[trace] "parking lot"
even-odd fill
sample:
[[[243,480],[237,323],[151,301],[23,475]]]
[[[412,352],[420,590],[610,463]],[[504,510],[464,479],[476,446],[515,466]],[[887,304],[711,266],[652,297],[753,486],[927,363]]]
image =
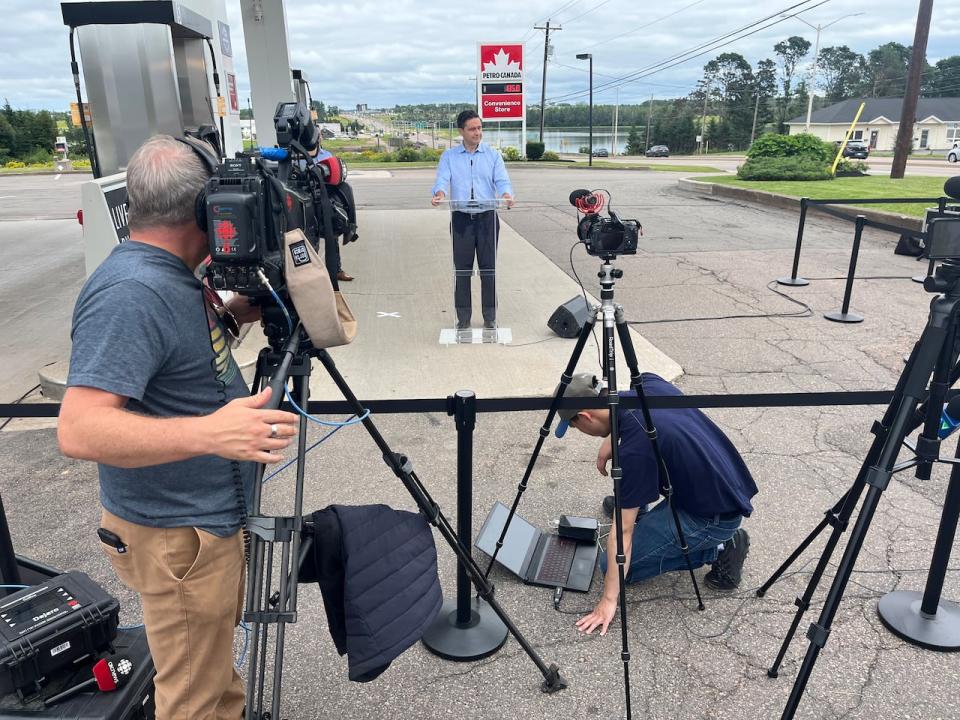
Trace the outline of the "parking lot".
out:
[[[791,211],[701,197],[678,190],[676,173],[510,167],[519,204],[500,216],[513,242],[529,244],[535,263],[580,279],[596,295],[597,262],[576,245],[576,213],[566,200],[572,189],[606,187],[620,216],[639,219],[645,229],[637,256],[620,258],[616,298],[635,330],[684,369],[677,385],[687,394],[891,390],[925,322],[931,296],[909,278],[926,267],[892,252],[897,236],[865,231],[851,307],[866,318],[860,325],[831,324],[822,315],[840,307],[854,228],[814,213],[808,217],[800,273],[812,281],[804,288],[768,287],[775,278],[789,274],[798,217]],[[872,438],[869,426],[884,410],[876,405],[729,409],[708,411],[738,447],[761,488],[746,524],[753,541],[741,590],[729,595],[705,592],[706,612],[697,612],[688,577],[676,572],[627,589],[634,718],[731,720],[779,718],[807,644],[804,632],[819,611],[820,592],[775,680],[767,675],[823,543],[818,541],[763,599],[754,593],[852,483]],[[302,588],[299,620],[287,635],[283,716],[292,718],[451,717],[487,718],[623,717],[619,626],[604,637],[579,635],[573,624],[600,596],[599,580],[585,596],[567,592],[557,613],[550,590],[526,585],[495,567],[496,597],[545,660],[559,665],[570,687],[552,696],[539,692],[540,674],[514,641],[486,660],[464,664],[446,662],[416,645],[371,684],[351,684],[330,640],[317,587]],[[899,473],[885,493],[838,614],[796,717],[808,719],[953,718],[960,703],[960,655],[924,651],[889,634],[876,615],[876,599],[894,589],[923,590],[949,472],[938,466],[929,482]],[[0,242],[7,251],[0,277],[3,399],[10,403],[36,385],[36,369],[67,355],[71,306],[83,281],[83,238],[74,218],[81,176],[0,177]],[[96,545],[97,503],[96,467],[58,456],[54,429],[14,420],[0,434],[0,489],[17,551],[57,567],[83,569],[120,598],[122,622],[139,623],[138,601],[113,576]],[[351,176],[361,211],[361,240],[343,251],[343,267],[358,278],[344,291],[358,303],[379,292],[375,280],[384,273],[409,278],[409,294],[416,296],[438,281],[417,260],[417,234],[426,232],[432,171],[400,170]],[[313,511],[332,503],[383,503],[410,510],[414,506],[361,427],[343,429],[307,457],[306,508]],[[550,436],[518,512],[540,529],[550,530],[559,514],[598,515],[609,482],[595,472],[596,440],[573,433],[561,442]],[[495,500],[510,504],[537,437],[543,413],[491,413],[478,418],[474,452],[474,529]],[[451,518],[455,514],[456,441],[452,418],[432,413],[374,417],[387,442],[410,457],[427,488]],[[483,381],[485,367],[517,357],[512,346],[472,345],[456,357],[435,343],[397,342],[377,355],[376,370],[348,378],[362,400],[388,379],[457,370]],[[529,383],[545,393],[555,385],[573,345],[544,331],[514,338],[515,345],[536,341],[555,357],[555,367],[530,369]],[[290,507],[294,483],[290,472],[267,485],[266,508],[281,515]],[[437,538],[444,597],[453,597],[456,573],[453,553]],[[402,322],[442,324],[440,309],[428,305]],[[397,398],[424,397],[417,380],[393,381]],[[945,598],[960,597],[956,560],[946,576]],[[501,323],[518,325],[524,307],[510,303]],[[385,331],[371,317],[359,330],[371,338]],[[350,364],[361,343],[332,354]],[[500,284],[502,299],[515,291]],[[531,266],[530,283],[542,276]]]

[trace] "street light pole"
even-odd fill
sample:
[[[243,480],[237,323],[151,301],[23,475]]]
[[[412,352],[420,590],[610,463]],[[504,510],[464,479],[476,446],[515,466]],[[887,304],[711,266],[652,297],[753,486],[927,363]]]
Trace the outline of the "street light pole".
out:
[[[816,85],[817,74],[817,70],[819,62],[819,52],[821,31],[844,19],[865,14],[863,11],[842,16],[825,25],[814,25],[798,15],[780,15],[785,18],[793,17],[807,25],[811,28],[816,31],[816,35],[813,66],[812,66],[810,87],[808,93],[808,105],[805,126],[805,132],[809,133],[811,120],[813,99]]]
[[[592,167],[593,151],[593,72],[592,53],[582,53],[576,55],[576,58],[582,60],[587,59],[589,62],[589,151],[588,166]]]

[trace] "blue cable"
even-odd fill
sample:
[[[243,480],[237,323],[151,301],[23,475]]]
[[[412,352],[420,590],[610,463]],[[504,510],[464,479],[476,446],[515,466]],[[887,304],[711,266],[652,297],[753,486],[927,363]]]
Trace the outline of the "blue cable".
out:
[[[0,588],[9,589],[25,589],[31,586],[25,585],[9,584],[7,585],[0,585]]]
[[[234,666],[240,669],[244,665],[249,643],[250,629],[242,620],[239,627],[244,631],[244,642],[240,657]]]
[[[292,458],[282,465],[269,475],[262,479],[262,483],[264,484],[285,469],[296,462],[297,458]],[[340,426],[332,430],[319,440],[305,450],[305,454],[308,453],[325,441],[340,429]]]

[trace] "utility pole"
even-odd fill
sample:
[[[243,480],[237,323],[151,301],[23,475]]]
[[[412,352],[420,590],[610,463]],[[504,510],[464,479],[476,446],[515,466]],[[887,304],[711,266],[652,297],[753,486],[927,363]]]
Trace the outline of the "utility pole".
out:
[[[933,0],[920,0],[912,54],[898,132],[894,152],[894,156],[890,175],[890,179],[899,179],[904,177],[907,158],[911,148],[914,125],[920,87],[921,72],[924,62],[931,20]]]
[[[755,91],[756,98],[754,115],[753,116],[753,121],[750,139],[750,144],[751,146],[755,138],[755,133],[757,121],[760,98],[759,87]]]
[[[654,96],[655,95],[651,94],[650,103],[648,107],[647,120],[647,127],[645,136],[644,141],[645,148],[648,149],[651,147],[650,141],[651,123]]]
[[[710,85],[708,81],[704,87],[704,105],[702,119],[700,139],[699,150],[700,154],[703,154],[705,143],[705,138],[706,116]]]
[[[549,19],[544,26],[535,26],[534,30],[543,30],[545,31],[541,94],[540,113],[540,118],[539,141],[543,143],[544,129],[545,97],[547,68],[548,60],[549,42],[549,38],[551,30],[562,30],[562,27],[551,27]]]
[[[613,134],[611,146],[611,156],[617,156],[617,142],[618,124],[619,102],[619,85],[616,88],[616,102],[614,115]]]

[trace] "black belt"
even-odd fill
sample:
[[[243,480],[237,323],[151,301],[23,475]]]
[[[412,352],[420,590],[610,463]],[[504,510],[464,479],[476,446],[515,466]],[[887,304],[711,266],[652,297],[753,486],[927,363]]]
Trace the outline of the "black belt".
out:
[[[731,521],[742,517],[742,513],[738,511],[726,513],[717,514],[718,521]]]
[[[480,217],[485,216],[495,211],[489,210],[474,212],[470,212],[459,210],[454,212],[460,215],[468,217],[472,220],[475,220]]]

